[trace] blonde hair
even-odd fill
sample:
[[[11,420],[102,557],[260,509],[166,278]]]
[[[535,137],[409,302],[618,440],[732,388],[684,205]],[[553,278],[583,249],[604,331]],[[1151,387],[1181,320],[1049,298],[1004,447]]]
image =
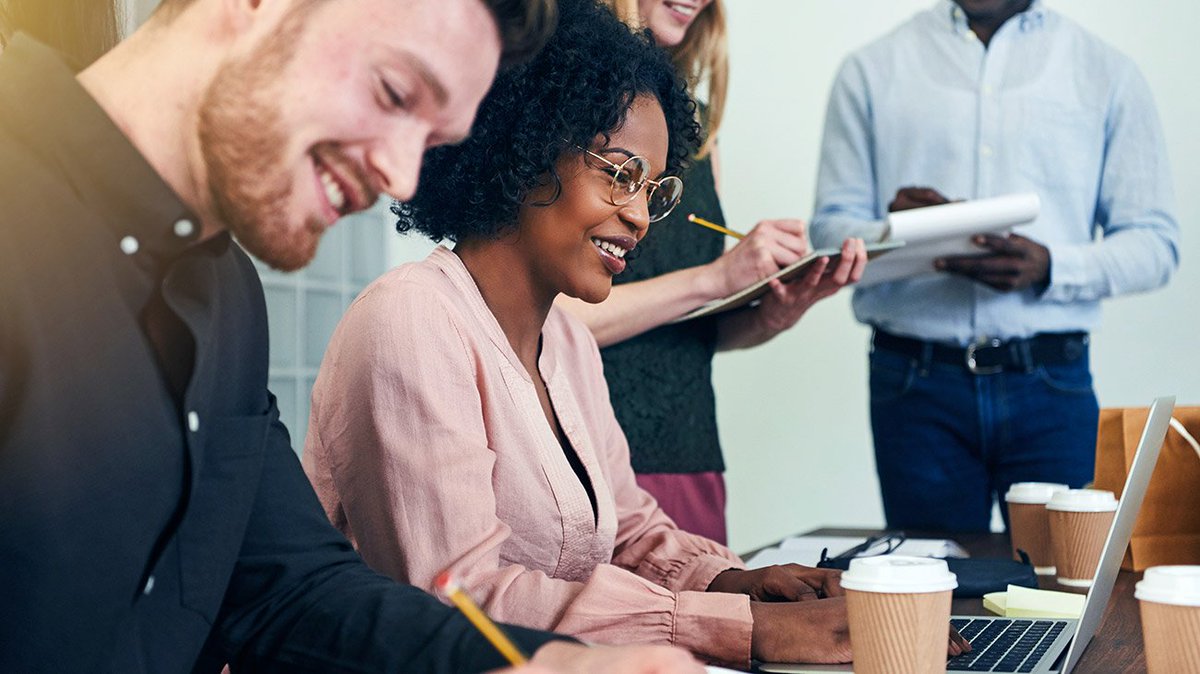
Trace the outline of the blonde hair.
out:
[[[716,141],[717,133],[723,118],[727,94],[729,77],[728,44],[724,0],[712,0],[696,18],[680,44],[668,49],[677,70],[687,82],[693,97],[703,85],[707,90],[707,118],[704,122],[705,130],[705,140],[696,157],[703,158],[709,154]],[[644,28],[638,9],[638,0],[607,0],[607,4],[622,21],[636,29]]]
[[[4,3],[0,0],[0,52],[6,47],[11,38],[12,32],[11,24],[7,14]]]
[[[120,13],[113,0],[0,0],[0,44],[7,44],[16,32],[23,32],[67,56],[76,68],[86,67],[116,44],[119,38]]]

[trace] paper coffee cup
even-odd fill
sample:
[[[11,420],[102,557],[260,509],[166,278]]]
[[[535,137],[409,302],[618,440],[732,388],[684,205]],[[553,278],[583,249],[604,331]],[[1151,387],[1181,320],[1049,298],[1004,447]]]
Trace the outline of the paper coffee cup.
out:
[[[1074,489],[1055,493],[1047,504],[1049,526],[1058,583],[1070,587],[1090,587],[1093,582],[1118,503],[1113,493],[1105,490]]]
[[[848,570],[842,575],[841,584],[846,593],[851,645],[854,653],[853,670],[858,674],[926,674],[946,671],[946,655],[952,590],[957,586],[956,578],[942,559],[886,555],[853,559]]]
[[[1136,585],[1135,596],[1140,602],[1147,665],[1150,674],[1200,674],[1200,566],[1160,566],[1147,569],[1143,579]]]
[[[1036,573],[1040,575],[1054,575],[1056,571],[1050,537],[1048,513],[1045,507],[1055,492],[1069,490],[1066,484],[1031,482],[1023,482],[1012,484],[1006,494],[1006,500],[1009,518],[1013,560],[1021,561],[1017,550],[1023,550],[1028,554]]]

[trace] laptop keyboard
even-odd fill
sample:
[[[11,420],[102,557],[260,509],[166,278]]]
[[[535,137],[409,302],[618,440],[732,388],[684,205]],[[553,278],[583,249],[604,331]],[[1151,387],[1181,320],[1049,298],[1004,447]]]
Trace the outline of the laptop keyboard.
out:
[[[1058,636],[1069,623],[1055,620],[992,619],[957,619],[951,619],[951,624],[974,647],[972,652],[949,659],[948,670],[955,671],[1010,672],[1032,672]]]

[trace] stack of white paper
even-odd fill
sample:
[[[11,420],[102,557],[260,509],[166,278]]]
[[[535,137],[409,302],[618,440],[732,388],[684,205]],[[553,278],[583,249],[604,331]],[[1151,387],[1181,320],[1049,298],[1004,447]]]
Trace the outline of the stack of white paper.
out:
[[[794,563],[812,567],[818,563],[822,550],[828,549],[828,557],[834,557],[864,542],[864,537],[843,537],[801,536],[785,539],[779,546],[762,550],[747,561],[748,568],[760,568],[772,565]],[[924,557],[969,557],[968,553],[955,542],[944,539],[907,539],[891,553]]]

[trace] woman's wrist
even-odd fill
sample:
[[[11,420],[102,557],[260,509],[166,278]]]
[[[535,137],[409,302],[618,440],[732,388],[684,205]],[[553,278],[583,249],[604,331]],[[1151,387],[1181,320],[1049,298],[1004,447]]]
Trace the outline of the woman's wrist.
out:
[[[724,256],[697,268],[702,272],[699,277],[698,284],[704,294],[705,302],[726,297],[738,289],[730,289],[728,275],[724,267]]]
[[[739,577],[743,571],[731,568],[721,572],[712,580],[706,589],[707,592],[731,593],[742,593],[740,586]]]

